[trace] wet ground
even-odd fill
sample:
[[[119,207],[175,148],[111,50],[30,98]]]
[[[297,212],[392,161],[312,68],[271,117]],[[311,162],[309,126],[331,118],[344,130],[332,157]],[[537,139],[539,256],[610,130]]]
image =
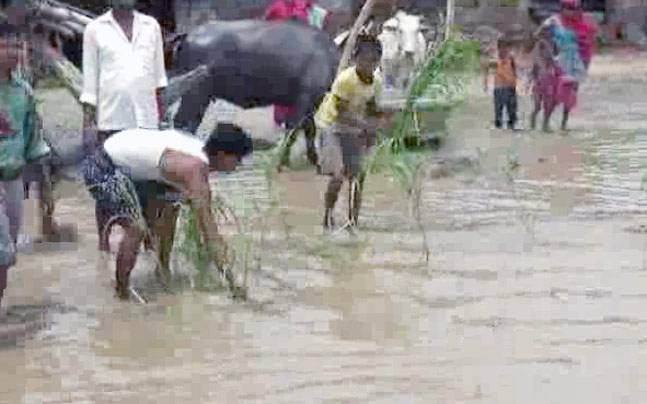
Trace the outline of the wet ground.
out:
[[[260,158],[237,174],[221,178],[217,186],[232,204],[250,200],[249,223],[254,229],[254,255],[248,276],[250,302],[234,303],[223,293],[199,293],[187,287],[165,294],[156,286],[152,262],[145,255],[134,272],[134,285],[151,301],[145,305],[118,302],[112,295],[112,271],[96,253],[92,206],[86,193],[73,183],[65,185],[57,213],[63,222],[77,222],[82,237],[78,244],[36,246],[11,273],[7,304],[29,324],[40,324],[40,331],[0,349],[0,401],[33,403],[312,402],[539,403],[554,402],[633,403],[647,400],[647,336],[646,200],[640,181],[647,149],[647,103],[643,102],[647,55],[616,52],[596,58],[567,135],[490,130],[491,100],[476,87],[471,102],[452,116],[450,137],[438,156],[451,160],[457,156],[475,156],[476,166],[425,181],[421,207],[432,253],[429,263],[424,262],[422,236],[408,212],[408,202],[395,182],[383,177],[369,178],[359,238],[321,236],[321,194],[326,183],[308,170],[283,173],[270,188],[263,179]],[[174,266],[177,278],[192,273],[189,265],[178,259]],[[279,205],[273,208],[270,190],[277,193]],[[230,224],[226,229],[231,238],[236,232]]]

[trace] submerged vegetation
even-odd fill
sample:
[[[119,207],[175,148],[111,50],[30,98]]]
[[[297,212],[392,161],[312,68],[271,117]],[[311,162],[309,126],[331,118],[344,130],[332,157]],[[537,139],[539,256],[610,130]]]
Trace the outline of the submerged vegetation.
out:
[[[466,84],[478,64],[478,43],[471,41],[451,39],[442,43],[424,65],[411,87],[403,110],[396,114],[392,129],[378,133],[379,138],[375,153],[366,163],[365,169],[372,173],[389,173],[398,181],[411,200],[411,213],[423,235],[424,248],[427,260],[430,253],[422,224],[420,207],[422,175],[428,153],[407,149],[407,139],[413,136],[421,138],[421,129],[417,120],[417,114],[422,111],[437,111],[450,109],[458,105],[465,99]],[[220,224],[226,222],[235,225],[235,233],[227,235],[227,241],[234,257],[232,270],[246,286],[248,273],[253,263],[256,271],[260,269],[262,252],[267,235],[267,219],[279,209],[278,195],[274,185],[277,165],[287,146],[284,141],[269,152],[255,154],[256,166],[263,171],[270,205],[262,207],[241,195],[215,195],[212,207]],[[196,212],[190,208],[183,208],[180,220],[180,235],[179,252],[192,267],[195,274],[192,284],[196,289],[210,291],[221,290],[223,286],[209,262],[208,248],[203,243],[198,226]],[[290,238],[289,226],[285,223],[286,239]]]

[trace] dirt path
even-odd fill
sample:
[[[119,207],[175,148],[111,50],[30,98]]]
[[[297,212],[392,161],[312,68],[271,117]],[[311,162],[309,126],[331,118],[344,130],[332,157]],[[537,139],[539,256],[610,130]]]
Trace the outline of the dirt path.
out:
[[[641,228],[647,208],[639,183],[647,149],[647,103],[642,102],[647,55],[616,54],[596,58],[569,135],[490,131],[490,99],[476,89],[470,103],[452,118],[449,141],[441,155],[479,155],[479,168],[426,182],[423,201],[424,221],[434,251],[428,265],[422,259],[421,236],[408,216],[406,201],[394,182],[377,176],[369,180],[360,239],[323,238],[320,231],[323,180],[306,171],[282,174],[273,188],[280,193],[281,208],[265,215],[272,230],[265,233],[261,263],[250,275],[251,303],[232,303],[225,296],[199,293],[186,289],[167,295],[156,290],[151,261],[144,256],[135,271],[134,282],[152,301],[146,306],[116,302],[111,291],[112,271],[97,258],[92,206],[84,190],[68,184],[58,212],[64,221],[76,221],[83,236],[78,245],[46,246],[22,259],[11,275],[7,302],[13,307],[45,307],[47,327],[19,346],[0,350],[0,402],[124,402],[161,403],[184,402],[315,402],[526,403],[569,402],[612,403],[645,401],[647,322],[644,306],[647,301],[646,238]],[[218,180],[218,189],[232,201],[259,201],[262,210],[272,205],[257,165]],[[178,275],[192,271],[179,261],[174,269]]]

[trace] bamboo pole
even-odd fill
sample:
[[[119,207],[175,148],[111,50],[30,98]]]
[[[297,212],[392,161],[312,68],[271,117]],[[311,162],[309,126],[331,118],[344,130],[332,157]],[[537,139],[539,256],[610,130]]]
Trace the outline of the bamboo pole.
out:
[[[445,40],[449,39],[454,22],[454,18],[455,10],[454,0],[447,0],[447,6],[445,26]]]
[[[337,71],[337,76],[346,68],[350,61],[351,55],[355,46],[359,32],[367,20],[371,13],[376,0],[366,0],[362,8],[358,17],[354,23],[343,51]]]

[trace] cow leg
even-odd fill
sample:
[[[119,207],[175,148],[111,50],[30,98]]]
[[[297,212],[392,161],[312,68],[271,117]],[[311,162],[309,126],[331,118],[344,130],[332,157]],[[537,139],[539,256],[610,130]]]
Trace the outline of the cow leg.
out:
[[[186,131],[192,134],[195,134],[202,121],[205,113],[211,101],[213,93],[210,84],[214,77],[209,77],[198,85],[193,86],[181,99],[179,109],[174,118],[174,128]]]

